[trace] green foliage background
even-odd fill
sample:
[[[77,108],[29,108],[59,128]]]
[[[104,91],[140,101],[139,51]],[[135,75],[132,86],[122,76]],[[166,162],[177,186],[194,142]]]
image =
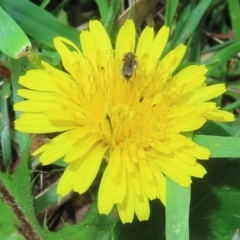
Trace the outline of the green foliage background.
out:
[[[56,192],[56,181],[51,183],[40,195],[33,194],[37,176],[35,171],[39,165],[38,159],[31,161],[30,152],[32,136],[15,131],[12,125],[13,120],[18,117],[18,113],[13,117],[12,107],[14,103],[22,100],[16,93],[19,87],[17,79],[29,69],[36,68],[41,68],[40,61],[44,60],[56,67],[60,67],[60,59],[53,47],[53,37],[58,36],[66,37],[79,46],[79,32],[66,17],[66,6],[71,6],[71,0],[54,1],[0,0],[0,7],[12,18],[29,37],[32,43],[35,59],[31,61],[24,59],[13,59],[0,52],[0,75],[1,85],[0,94],[1,122],[0,197],[0,239],[20,240],[24,239],[65,240],[85,239],[90,240],[157,240],[162,239],[175,240],[202,240],[206,239],[227,240],[240,240],[239,233],[235,231],[240,227],[239,217],[240,213],[240,122],[239,118],[240,94],[240,65],[239,61],[240,43],[240,9],[238,0],[183,0],[155,1],[157,0],[127,1],[113,0],[109,1],[95,0],[81,0],[75,1],[82,7],[76,10],[81,23],[85,22],[91,19],[101,19],[114,43],[118,29],[126,18],[133,18],[140,33],[144,25],[151,23],[158,30],[159,25],[164,24],[171,27],[172,35],[166,49],[166,53],[180,43],[184,43],[188,46],[186,62],[206,63],[209,69],[207,81],[208,85],[225,82],[227,89],[226,95],[215,100],[225,110],[235,112],[236,120],[233,124],[209,122],[193,135],[193,140],[197,143],[210,149],[212,159],[203,163],[208,173],[203,179],[193,179],[192,189],[181,187],[167,179],[167,205],[165,209],[159,201],[151,201],[151,215],[149,221],[139,222],[136,218],[133,223],[124,225],[119,221],[115,210],[108,216],[99,214],[96,206],[97,192],[96,186],[90,190],[92,200],[87,213],[81,221],[73,225],[62,222],[63,227],[58,231],[54,229],[49,230],[48,215],[41,225],[38,221],[40,213],[45,214],[59,201]],[[0,50],[9,43],[14,51],[18,51],[15,47],[19,45],[19,35],[15,31],[16,37],[8,43],[1,41],[3,36],[12,32],[3,22],[0,27]],[[60,161],[53,168],[63,171],[64,164]]]

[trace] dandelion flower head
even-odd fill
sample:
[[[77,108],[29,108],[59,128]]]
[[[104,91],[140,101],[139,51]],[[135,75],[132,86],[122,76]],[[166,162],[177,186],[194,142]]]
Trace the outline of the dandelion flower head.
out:
[[[27,100],[15,104],[14,109],[23,112],[15,122],[15,128],[20,131],[30,133],[46,133],[59,132],[57,136],[34,152],[34,156],[41,153],[40,160],[43,165],[50,164],[62,158],[67,163],[67,167],[62,176],[58,185],[57,191],[59,195],[64,196],[73,191],[83,194],[90,186],[98,172],[102,161],[107,161],[100,184],[98,196],[99,213],[108,214],[116,204],[121,222],[132,222],[135,213],[139,220],[148,220],[150,213],[149,200],[159,198],[164,205],[166,201],[166,177],[170,178],[182,186],[189,187],[191,183],[191,176],[202,178],[206,171],[196,160],[207,160],[210,155],[209,150],[196,144],[186,137],[186,133],[199,129],[207,120],[220,121],[233,121],[235,117],[230,113],[222,111],[210,100],[225,92],[225,84],[219,84],[208,86],[205,83],[207,68],[203,65],[191,65],[175,73],[176,69],[182,60],[186,50],[186,46],[181,44],[164,56],[162,54],[169,36],[169,27],[163,26],[154,38],[153,28],[145,27],[136,45],[135,27],[132,20],[127,20],[118,33],[115,50],[112,46],[108,34],[100,22],[90,20],[89,29],[81,32],[80,39],[82,51],[70,41],[61,37],[56,37],[53,44],[60,55],[65,72],[53,67],[46,62],[42,62],[43,70],[29,70],[26,75],[21,77],[19,83],[26,88],[18,89],[18,94]],[[131,59],[127,62],[126,54],[130,54]]]

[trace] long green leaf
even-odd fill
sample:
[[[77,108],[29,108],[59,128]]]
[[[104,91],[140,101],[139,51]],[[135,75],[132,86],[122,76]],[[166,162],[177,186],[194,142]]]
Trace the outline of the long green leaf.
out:
[[[20,87],[20,85],[18,81],[19,78],[22,73],[21,72],[21,60],[19,60],[11,59],[12,81],[12,82],[13,102],[16,103],[23,100],[23,98],[18,95],[17,96],[17,91]],[[18,132],[14,130],[14,137],[15,141],[19,144],[20,150],[20,151],[24,151],[26,145],[28,141],[28,134],[20,132]],[[15,112],[15,118],[17,119],[21,113],[19,112]]]
[[[216,136],[198,135],[194,135],[193,137],[193,141],[198,144],[209,149],[211,153],[211,158],[239,158],[240,156],[240,138],[238,137],[224,137]]]
[[[232,27],[233,25],[235,35],[238,42],[240,45],[240,5],[239,0],[228,0],[228,2],[230,13],[231,18],[232,22]]]
[[[172,1],[167,1],[167,6],[166,10],[165,23],[166,26],[170,26],[172,22],[176,12],[177,7],[179,3],[179,1],[177,0],[170,0]]]
[[[107,1],[97,0],[94,1],[97,3],[98,7],[101,17],[102,18],[104,23],[107,22],[108,18],[109,8],[110,8]]]
[[[5,81],[1,89],[0,100],[1,116],[2,114],[1,125],[1,142],[2,154],[4,165],[4,166],[8,171],[9,169],[9,167],[12,161],[12,155],[11,146],[10,133],[9,120],[8,101],[10,94],[10,85],[9,83]]]
[[[166,239],[169,240],[188,240],[189,238],[189,216],[190,196],[190,186],[189,188],[183,187],[179,185],[167,177],[166,192]]]
[[[24,56],[28,56],[29,52],[31,48],[31,44],[30,41],[26,35],[15,21],[0,7],[0,50],[6,54],[7,55],[13,58],[18,58]]]
[[[221,66],[238,53],[240,49],[240,46],[238,42],[236,42],[224,48],[218,52],[211,58],[209,59],[207,63],[211,63],[210,64],[216,61],[218,62],[218,66]]]
[[[8,13],[20,26],[27,34],[33,37],[42,43],[48,46],[53,47],[53,38],[57,36],[61,36],[66,38],[74,42],[79,47],[79,32],[74,29],[64,25],[58,21],[55,17],[46,11],[30,2],[25,0],[0,0],[0,4],[4,11]]]

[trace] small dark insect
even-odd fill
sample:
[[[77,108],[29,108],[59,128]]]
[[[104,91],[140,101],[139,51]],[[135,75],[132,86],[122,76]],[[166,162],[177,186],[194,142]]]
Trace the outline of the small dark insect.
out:
[[[125,53],[122,62],[123,60],[123,65],[121,71],[121,72],[123,76],[126,80],[130,80],[130,79],[135,71],[138,64],[136,55],[132,52],[128,52],[126,53]]]

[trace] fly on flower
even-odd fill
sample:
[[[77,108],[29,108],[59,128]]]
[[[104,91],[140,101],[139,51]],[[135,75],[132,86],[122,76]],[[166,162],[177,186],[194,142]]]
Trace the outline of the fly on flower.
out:
[[[123,60],[123,65],[121,70],[122,72],[123,77],[127,80],[131,80],[130,79],[135,71],[137,67],[138,63],[136,55],[132,52],[129,52],[125,53],[122,62]]]

